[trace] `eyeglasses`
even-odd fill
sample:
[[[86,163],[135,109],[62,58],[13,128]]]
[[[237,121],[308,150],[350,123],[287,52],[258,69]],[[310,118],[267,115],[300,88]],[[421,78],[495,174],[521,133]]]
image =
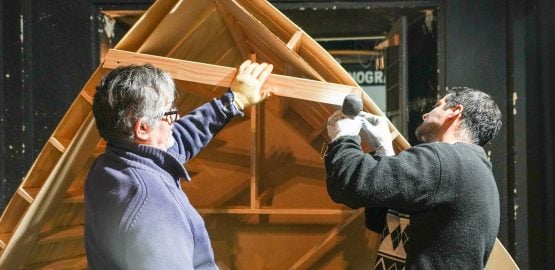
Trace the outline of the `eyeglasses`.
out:
[[[179,114],[177,110],[170,110],[172,111],[165,112],[163,115],[163,116],[162,120],[168,122],[170,125],[177,121]]]

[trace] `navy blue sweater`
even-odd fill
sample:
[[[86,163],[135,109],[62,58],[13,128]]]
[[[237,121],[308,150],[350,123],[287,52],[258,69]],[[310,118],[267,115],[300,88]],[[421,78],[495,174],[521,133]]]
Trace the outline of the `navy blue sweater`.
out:
[[[367,207],[372,208],[382,207],[395,209],[411,215],[409,238],[407,245],[407,269],[482,269],[487,261],[498,232],[500,213],[498,190],[491,169],[491,165],[483,149],[477,145],[461,143],[430,143],[412,147],[394,157],[380,157],[363,153],[360,147],[360,136],[344,136],[331,143],[325,160],[328,192],[333,200],[353,208]]]
[[[225,106],[221,103],[232,104],[233,95],[228,91],[222,98],[203,105],[173,124],[173,136],[176,142],[167,152],[156,148],[142,145],[120,143],[116,144],[109,143],[104,154],[95,161],[88,175],[85,186],[85,242],[89,269],[217,269],[209,237],[202,218],[190,203],[187,197],[180,187],[180,178],[190,179],[183,164],[197,154],[233,116],[243,114],[233,106]]]

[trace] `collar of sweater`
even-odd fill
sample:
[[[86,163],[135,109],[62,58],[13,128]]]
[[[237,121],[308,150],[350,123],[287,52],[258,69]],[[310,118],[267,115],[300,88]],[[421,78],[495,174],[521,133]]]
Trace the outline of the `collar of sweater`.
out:
[[[161,149],[149,146],[123,142],[119,142],[115,143],[107,143],[106,152],[114,152],[121,156],[123,156],[134,161],[150,166],[155,165],[160,169],[168,173],[179,183],[180,178],[190,179],[183,165],[171,154]]]

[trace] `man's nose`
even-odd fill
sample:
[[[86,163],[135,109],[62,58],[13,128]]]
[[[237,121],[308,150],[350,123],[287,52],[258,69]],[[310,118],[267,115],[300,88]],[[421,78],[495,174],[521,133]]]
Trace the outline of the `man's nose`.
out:
[[[426,113],[422,115],[422,119],[425,121],[428,117],[428,113]]]

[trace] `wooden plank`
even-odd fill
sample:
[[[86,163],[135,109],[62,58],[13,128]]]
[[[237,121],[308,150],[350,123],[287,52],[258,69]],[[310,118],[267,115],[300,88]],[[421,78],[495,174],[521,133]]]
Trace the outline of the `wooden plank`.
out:
[[[15,228],[19,222],[21,217],[27,210],[29,206],[28,202],[16,193],[11,199],[9,203],[6,207],[4,212],[2,214],[0,221],[0,233],[11,233]]]
[[[337,224],[333,229],[329,231],[321,242],[316,245],[292,265],[289,269],[308,269],[324,255],[339,243],[342,239],[341,233],[355,220],[359,218],[363,218],[364,209],[359,209],[347,218],[341,223]],[[377,246],[379,246],[380,241],[378,240]]]
[[[251,180],[250,197],[251,209],[255,209],[259,206],[258,195],[258,187],[263,168],[261,167],[264,160],[264,153],[265,151],[264,146],[265,142],[264,133],[265,115],[264,102],[251,107],[251,120],[250,125],[251,147]]]
[[[87,269],[87,260],[86,256],[80,256],[72,258],[57,260],[56,261],[40,263],[31,265],[26,267],[25,269],[34,270],[34,269],[47,270],[76,270]]]
[[[85,163],[92,154],[100,139],[95,123],[94,118],[91,112],[60,159],[48,177],[41,190],[21,220],[6,248],[0,258],[0,269],[18,269],[23,263],[28,254],[38,239],[41,227],[46,220],[58,204],[62,202],[66,191],[71,182],[83,167]]]
[[[49,244],[71,240],[83,239],[84,233],[84,228],[81,224],[77,226],[73,226],[65,228],[60,228],[40,233],[39,239],[35,245],[42,245]],[[0,248],[5,248],[7,243],[9,242],[13,234],[11,233],[4,233],[0,235]]]
[[[221,1],[221,3],[242,25],[249,26],[244,28],[244,31],[249,31],[257,36],[266,43],[271,44],[271,48],[286,62],[290,64],[298,70],[302,72],[308,78],[319,79],[317,80],[325,81],[319,74],[298,55],[290,50],[284,42],[272,32],[256,18],[234,0],[230,0],[228,1]]]
[[[235,43],[243,59],[248,59],[251,53],[251,49],[247,46],[246,39],[242,30],[238,27],[237,22],[229,13],[226,9],[222,7],[221,0],[215,0],[215,2],[221,15],[222,16]]]
[[[4,250],[6,246],[10,239],[12,234],[10,233],[1,233],[0,236],[0,249]]]
[[[307,140],[309,143],[313,142],[316,138],[322,135],[326,129],[326,125],[324,125],[321,127],[316,129],[308,136]]]
[[[229,214],[252,215],[350,215],[356,212],[358,210],[329,209],[301,209],[293,208],[289,209],[285,208],[273,209],[269,207],[264,207],[256,209],[252,209],[249,207],[231,207],[229,208],[204,208],[198,209],[198,212],[202,214]]]
[[[301,40],[303,33],[302,31],[296,31],[295,33],[288,42],[287,45],[288,48],[293,51],[297,53],[301,44]]]
[[[63,153],[65,150],[70,141],[69,139],[61,138],[57,138],[53,136],[48,139],[48,143],[49,143],[61,152]]]
[[[243,0],[239,0],[240,4],[246,9],[255,17],[259,20],[268,28],[279,37],[284,40],[292,36],[296,31],[301,30],[298,26],[284,15],[268,1],[261,1]]]
[[[264,142],[263,134],[264,128],[264,110],[263,103],[251,107],[250,130],[250,149],[251,147],[250,162],[251,175],[250,184],[250,205],[251,209],[255,209],[259,207],[258,192],[258,186],[260,179],[261,171],[262,167],[260,163],[264,160],[260,157],[264,154],[263,142]],[[249,58],[251,62],[256,62],[256,54],[251,54]]]
[[[209,50],[209,46],[215,43],[214,38],[218,36],[220,32],[226,31],[227,27],[218,12],[216,7],[212,5],[203,10],[202,13],[188,30],[187,34],[182,34],[179,41],[170,51],[159,55],[164,55],[168,57],[189,60],[193,60],[195,55],[197,55],[204,50]]]
[[[16,192],[24,199],[29,203],[32,203],[37,196],[40,191],[40,188],[36,187],[24,187],[20,186]],[[65,203],[84,203],[84,198],[82,192],[72,191],[74,192],[67,191],[63,201]]]
[[[213,1],[208,0],[188,0],[186,1],[179,1],[159,22],[154,28],[149,29],[148,36],[144,41],[139,43],[140,47],[132,50],[124,49],[126,50],[165,56],[178,44],[183,41],[183,38],[187,37],[192,30],[200,26],[204,13],[213,6]],[[116,49],[120,49],[118,46]]]
[[[25,188],[21,186],[15,191],[24,199],[30,204],[34,201],[34,199],[38,193],[40,189],[41,188]]]
[[[117,49],[135,51],[143,44],[148,37],[158,25],[166,16],[179,0],[166,0],[164,1],[156,1],[141,17],[132,27],[122,39],[118,43],[115,47]]]
[[[82,239],[84,235],[84,228],[81,224],[80,226],[74,226],[66,228],[58,229],[46,232],[41,233],[37,242],[37,245],[49,244],[59,242],[71,240]]]
[[[138,64],[138,65],[150,63],[166,71],[176,80],[181,80],[225,87],[229,87],[237,69],[233,68],[168,58],[156,56],[116,50],[110,50],[107,54],[103,68],[112,69],[122,65]],[[362,91],[359,87],[342,85],[280,75],[272,74],[269,77],[264,87],[268,88],[275,87],[274,95],[289,97],[336,105],[341,105],[345,96],[349,94],[355,94],[360,96]]]
[[[514,261],[511,256],[498,239],[496,239],[494,246],[484,269],[487,270],[495,270],[499,269],[510,270],[518,270],[519,268],[517,264]]]

